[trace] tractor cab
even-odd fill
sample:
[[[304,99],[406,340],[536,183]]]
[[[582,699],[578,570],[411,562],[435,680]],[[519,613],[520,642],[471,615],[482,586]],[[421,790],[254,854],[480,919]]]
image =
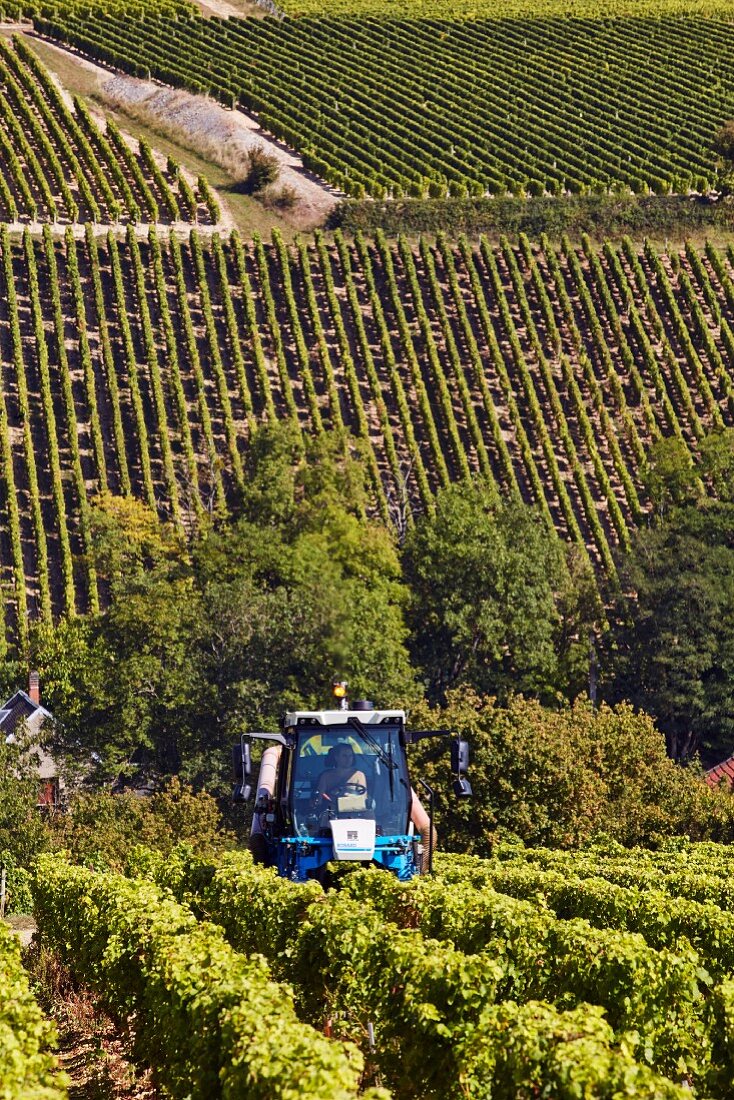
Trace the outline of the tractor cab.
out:
[[[371,703],[359,702],[350,707],[343,692],[340,709],[286,713],[282,733],[247,733],[233,749],[235,773],[234,799],[242,802],[252,796],[250,738],[269,742],[262,755],[255,799],[250,846],[255,858],[278,869],[279,875],[301,881],[323,877],[328,862],[335,860],[377,864],[403,880],[430,869],[434,842],[432,819],[433,790],[420,780],[429,795],[429,812],[424,809],[412,786],[408,768],[407,745],[428,736],[452,736],[446,731],[407,731],[404,711],[375,709]],[[468,759],[467,744],[452,737],[452,763],[455,792],[462,796],[472,793],[465,775]]]
[[[294,714],[287,717],[294,722],[295,744],[292,758],[293,774],[289,788],[289,811],[296,835],[333,844],[335,859],[373,860],[378,847],[380,862],[386,855],[387,839],[410,835],[410,814],[412,799],[406,756],[400,741],[405,718],[402,712],[364,711],[353,714],[326,711],[313,714]]]

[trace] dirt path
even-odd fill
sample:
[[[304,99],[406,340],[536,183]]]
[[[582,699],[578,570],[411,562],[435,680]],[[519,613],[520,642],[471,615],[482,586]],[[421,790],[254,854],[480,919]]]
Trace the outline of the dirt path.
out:
[[[306,229],[322,224],[339,200],[340,195],[306,171],[299,155],[264,131],[256,119],[241,110],[228,110],[209,98],[146,80],[115,73],[86,59],[76,52],[43,38],[45,45],[74,62],[96,78],[95,97],[105,105],[132,115],[170,138],[180,141],[231,172],[234,178],[245,176],[247,152],[254,147],[261,146],[279,162],[280,172],[277,187],[287,187],[295,193],[300,227]]]
[[[6,917],[5,922],[18,937],[23,947],[29,946],[34,935],[37,930],[37,926],[33,917],[24,915]]]
[[[121,1032],[89,992],[69,990],[65,998],[54,1006],[53,1014],[59,1033],[58,1057],[60,1066],[70,1077],[69,1100],[158,1100],[159,1095],[153,1084],[151,1072],[136,1067],[130,1056],[130,1041]]]
[[[20,236],[28,228],[33,237],[41,237],[46,226],[54,239],[64,239],[67,229],[71,228],[74,239],[84,240],[87,224],[91,224],[93,236],[105,239],[110,230],[116,240],[124,241],[129,227],[129,223],[99,223],[23,221],[4,222],[11,236]],[[190,222],[146,222],[136,223],[132,226],[135,237],[142,241],[147,240],[149,229],[153,226],[159,236],[167,236],[172,230],[178,240],[187,241],[193,228],[201,237],[206,238],[216,233],[226,235],[230,227],[228,221],[223,220],[215,224],[202,224]]]
[[[206,17],[214,16],[222,18],[239,18],[248,17],[263,18],[266,13],[265,8],[254,1],[242,0],[236,5],[225,0],[194,0],[197,6]]]
[[[35,944],[25,954],[24,961],[34,984],[34,991],[43,1010],[56,1024],[58,1035],[57,1053],[59,1066],[69,1077],[69,1100],[161,1100],[150,1071],[135,1064],[133,1057],[134,1038],[129,1028],[122,1026],[108,1015],[101,1002],[91,990],[74,981],[69,971],[52,951]]]

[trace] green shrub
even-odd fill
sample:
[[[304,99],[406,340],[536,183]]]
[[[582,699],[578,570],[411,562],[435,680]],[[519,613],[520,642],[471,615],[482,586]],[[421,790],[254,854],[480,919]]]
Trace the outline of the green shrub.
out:
[[[32,908],[32,901],[30,885],[31,879],[30,875],[26,869],[18,865],[16,858],[11,851],[0,849],[0,872],[4,869],[6,873],[6,914],[30,913]]]
[[[52,838],[55,846],[69,851],[76,861],[87,862],[117,870],[122,868],[131,849],[136,843],[145,844],[165,854],[171,851],[178,842],[189,843],[198,854],[212,854],[223,850],[234,843],[234,837],[226,829],[216,801],[205,792],[197,793],[177,779],[172,779],[162,791],[144,799],[131,792],[117,795],[104,791],[81,795],[72,801],[67,814],[57,817],[52,826]]]
[[[446,185],[433,179],[429,184],[429,198],[394,201],[344,201],[331,214],[330,227],[350,232],[372,233],[381,228],[389,235],[431,233],[441,231],[453,234],[526,234],[532,238],[545,233],[557,239],[565,233],[578,236],[585,232],[598,239],[626,234],[634,236],[680,234],[716,227],[730,232],[734,227],[734,210],[728,203],[713,203],[683,194],[632,196],[627,189],[616,195],[518,197],[446,198]],[[699,180],[696,187],[703,192],[709,189],[706,181]]]
[[[470,691],[453,691],[446,709],[434,711],[420,709],[411,714],[412,725],[450,729],[468,739],[471,746],[471,777],[474,799],[456,803],[448,792],[448,762],[445,748],[421,747],[414,763],[414,773],[425,775],[437,790],[437,824],[442,847],[453,851],[489,855],[497,834],[512,834],[527,844],[577,848],[601,833],[627,845],[655,845],[672,835],[689,835],[694,839],[732,840],[734,836],[734,800],[727,793],[710,789],[694,767],[682,768],[667,757],[664,739],[649,716],[635,713],[628,705],[595,709],[585,700],[559,710],[546,709],[536,702],[515,697],[505,708]]]
[[[240,186],[245,193],[252,194],[257,194],[276,181],[280,173],[280,167],[278,159],[272,154],[268,153],[263,146],[255,146],[248,152],[246,160],[247,169],[246,174]]]

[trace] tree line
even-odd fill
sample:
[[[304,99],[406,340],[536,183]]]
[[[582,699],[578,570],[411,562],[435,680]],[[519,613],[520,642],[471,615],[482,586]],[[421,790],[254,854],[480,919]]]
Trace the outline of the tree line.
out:
[[[669,832],[728,839],[734,832],[729,796],[704,786],[699,760],[721,759],[734,744],[734,431],[717,432],[703,440],[698,463],[675,437],[653,446],[644,472],[652,509],[618,560],[618,583],[598,581],[580,548],[564,543],[536,508],[499,497],[480,477],[453,484],[437,493],[434,507],[407,524],[400,538],[371,509],[369,467],[341,435],[305,440],[290,424],[261,428],[246,459],[242,510],[234,520],[203,523],[192,537],[131,498],[102,495],[89,510],[90,540],[103,611],[34,625],[29,638],[30,661],[40,672],[44,705],[53,713],[52,747],[86,794],[62,828],[60,842],[88,851],[102,845],[106,859],[143,827],[140,808],[123,803],[116,812],[99,792],[140,775],[163,788],[171,779],[227,799],[229,745],[249,728],[276,728],[285,709],[327,706],[332,676],[348,678],[351,697],[409,709],[412,724],[436,721],[468,736],[474,747],[475,799],[469,807],[440,806],[446,843],[486,853],[497,831],[532,842],[576,846],[603,832],[625,843],[654,843]],[[181,816],[210,840],[218,829],[212,804],[185,801]],[[33,799],[28,779],[0,823],[0,837],[15,832]],[[433,758],[429,747],[414,765],[440,782],[447,762]],[[0,671],[8,695],[26,675],[18,663],[6,659]],[[0,782],[8,786],[19,765],[6,747]],[[46,843],[39,832],[25,832],[30,848]],[[169,804],[161,837],[175,833]],[[90,822],[106,821],[98,839]]]
[[[342,435],[306,440],[288,424],[258,431],[245,463],[243,504],[237,519],[201,525],[196,536],[185,538],[179,525],[161,524],[152,509],[131,499],[102,495],[91,509],[89,544],[106,611],[32,627],[29,658],[41,673],[46,706],[55,714],[61,748],[81,765],[93,752],[101,776],[113,778],[135,750],[145,748],[155,771],[211,783],[227,743],[249,726],[273,726],[286,708],[322,705],[333,674],[349,678],[352,698],[368,697],[383,705],[445,704],[450,691],[464,689],[495,698],[502,705],[518,694],[555,709],[589,693],[612,704],[627,700],[656,718],[673,758],[721,757],[734,745],[734,693],[730,678],[734,655],[728,610],[734,598],[734,432],[720,431],[703,440],[697,465],[678,439],[654,444],[643,475],[652,507],[617,560],[619,584],[597,580],[580,548],[563,543],[536,508],[502,497],[480,478],[466,479],[438,491],[434,506],[406,526],[400,537],[371,510],[369,471],[356,446],[345,450]],[[1,666],[8,687],[19,678],[19,669],[12,660]]]

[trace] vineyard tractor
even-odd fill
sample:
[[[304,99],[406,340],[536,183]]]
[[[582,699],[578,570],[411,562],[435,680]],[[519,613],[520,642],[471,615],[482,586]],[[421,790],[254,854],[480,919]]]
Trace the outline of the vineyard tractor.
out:
[[[375,864],[404,880],[432,870],[435,835],[433,824],[434,791],[426,781],[418,780],[428,797],[426,811],[410,782],[407,748],[428,737],[449,737],[454,795],[461,798],[472,795],[467,773],[469,752],[467,743],[445,730],[408,730],[403,710],[376,710],[370,701],[347,702],[345,681],[338,681],[332,688],[339,709],[287,713],[280,733],[253,732],[245,734],[232,750],[235,783],[233,798],[244,803],[253,796],[251,748],[252,739],[269,742],[261,757],[249,847],[257,861],[276,867],[279,875],[293,880],[324,879],[330,860]]]

